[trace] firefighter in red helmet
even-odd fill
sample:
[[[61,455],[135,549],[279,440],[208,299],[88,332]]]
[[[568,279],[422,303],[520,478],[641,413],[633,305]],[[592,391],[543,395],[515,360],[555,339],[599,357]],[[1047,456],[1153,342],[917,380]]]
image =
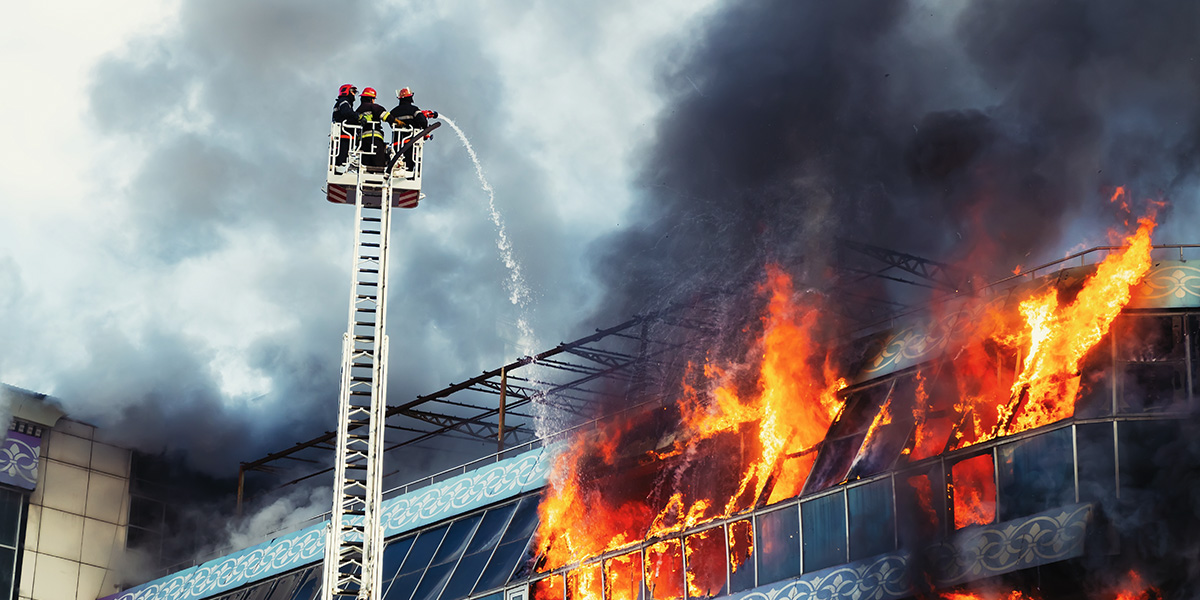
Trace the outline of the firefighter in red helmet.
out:
[[[358,89],[350,84],[343,84],[339,89],[332,116],[332,122],[341,124],[335,164],[340,170],[344,170],[346,164],[348,152],[353,141],[353,130],[348,127],[358,125],[358,117],[353,106],[354,99]]]
[[[437,117],[436,111],[422,110],[415,105],[411,88],[406,87],[396,91],[398,102],[396,107],[389,112],[396,125],[392,132],[392,143],[393,153],[401,144],[418,131],[428,127],[428,119]],[[404,153],[405,170],[412,170],[414,166],[412,145]]]
[[[362,90],[360,97],[360,104],[356,111],[359,121],[362,126],[362,147],[363,165],[370,168],[377,168],[381,169],[388,164],[387,147],[383,132],[383,124],[392,121],[391,113],[375,102],[376,92],[374,88],[368,87]]]

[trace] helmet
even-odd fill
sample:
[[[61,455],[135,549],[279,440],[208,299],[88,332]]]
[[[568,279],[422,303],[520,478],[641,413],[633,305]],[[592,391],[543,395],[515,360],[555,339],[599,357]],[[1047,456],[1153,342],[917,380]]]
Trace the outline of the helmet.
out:
[[[376,91],[374,88],[368,87],[361,92],[361,97],[366,98],[376,98]]]
[[[353,96],[357,94],[357,88],[350,84],[345,84],[340,86],[338,94],[340,96]]]
[[[413,93],[411,89],[407,87],[401,89],[396,91],[396,98],[401,99],[408,97],[412,97]]]

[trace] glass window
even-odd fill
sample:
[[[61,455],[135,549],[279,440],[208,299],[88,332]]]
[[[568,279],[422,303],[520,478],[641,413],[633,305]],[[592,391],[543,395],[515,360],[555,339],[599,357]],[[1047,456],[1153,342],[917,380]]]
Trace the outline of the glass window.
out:
[[[1181,439],[1179,422],[1173,421],[1118,421],[1119,459],[1119,482],[1122,499],[1134,499],[1139,492],[1151,491],[1155,488],[1165,466],[1171,465],[1172,457],[1159,456],[1165,445]],[[1127,492],[1133,494],[1127,497]]]
[[[320,585],[323,578],[322,567],[320,566],[314,568],[310,568],[306,573],[301,584],[293,596],[292,600],[313,600],[317,595],[320,590]]]
[[[22,520],[22,515],[25,498],[23,494],[9,489],[0,488],[0,545],[16,548]]]
[[[864,432],[855,434],[849,437],[828,441],[824,443],[808,481],[804,488],[804,494],[813,493],[837,484],[845,480],[848,470],[860,447],[865,436]]]
[[[1117,347],[1117,383],[1118,405],[1123,413],[1159,412],[1182,408],[1187,400],[1187,369],[1182,316],[1137,316],[1123,315],[1113,325]]]
[[[1037,513],[1042,511],[1072,503],[1074,499],[1074,474],[1071,429],[1067,427],[1001,446],[997,449],[999,490],[1000,520],[1004,521]]]
[[[245,596],[245,600],[265,600],[271,592],[275,581],[269,580],[249,588],[247,595]]]
[[[958,461],[951,468],[951,488],[952,510],[955,530],[971,525],[992,523],[995,519],[996,507],[996,494],[994,462],[991,453],[978,455]]]
[[[1081,373],[1080,386],[1075,404],[1074,416],[1081,418],[1093,418],[1111,415],[1113,408],[1113,355],[1114,349],[1112,336],[1108,335],[1086,354],[1081,362]]]
[[[756,563],[760,585],[800,575],[799,532],[799,512],[795,506],[786,508],[759,515],[757,519],[756,551],[758,559]]]
[[[514,502],[487,511],[470,542],[463,557],[442,594],[443,600],[451,600],[466,597],[471,591],[499,542],[518,504]]]
[[[867,430],[865,438],[847,476],[851,481],[884,472],[893,466],[906,443],[913,426],[913,406],[917,390],[917,378],[911,374],[897,379],[888,396]]]
[[[846,507],[843,492],[839,492],[801,503],[801,521],[803,525],[804,571],[810,572],[847,562],[846,545]]]
[[[929,468],[901,473],[896,475],[897,523],[901,544],[906,547],[913,548],[923,547],[936,538],[942,536],[946,501],[946,491],[941,464],[933,464]]]
[[[16,597],[13,593],[15,578],[15,572],[16,552],[15,548],[0,547],[0,590],[7,598]]]
[[[584,565],[568,573],[566,586],[567,600],[597,600],[602,597],[603,583],[600,561]]]
[[[753,524],[750,519],[731,522],[728,526],[729,537],[730,593],[736,593],[755,587],[754,564],[752,560],[754,548]]]
[[[895,550],[895,519],[891,478],[887,478],[846,489],[849,521],[849,560],[854,561]]]
[[[687,593],[689,598],[711,598],[725,594],[726,574],[725,530],[718,527],[699,532],[688,537],[684,540],[687,577]]]
[[[306,571],[300,571],[279,577],[276,581],[276,585],[270,595],[266,597],[269,600],[291,600],[296,589],[304,577],[309,573]]]
[[[642,553],[638,551],[609,559],[604,562],[606,575],[605,600],[642,600],[644,596],[642,592]]]
[[[452,573],[482,517],[482,512],[475,515],[454,521],[437,551],[430,566],[426,571],[413,597],[414,600],[432,600],[438,597],[442,590],[446,585]]]
[[[565,596],[564,583],[564,579],[562,575],[556,574],[534,582],[531,586],[531,593],[533,600],[563,600]]]
[[[403,563],[396,578],[387,589],[384,596],[385,600],[409,600],[416,586],[441,542],[445,536],[449,526],[443,525],[439,527],[421,532],[417,537]]]
[[[684,581],[681,547],[679,539],[661,541],[645,549],[645,579],[650,598],[654,600],[682,600],[684,593],[683,585]]]
[[[381,580],[383,589],[387,589],[392,581],[396,576],[409,551],[416,536],[412,535],[407,537],[389,542],[385,546],[381,568],[382,576]]]
[[[508,582],[520,562],[529,558],[526,548],[538,524],[537,510],[540,499],[535,493],[521,499],[507,528],[500,540],[500,544],[491,558],[473,592],[478,593],[497,588]]]
[[[1081,501],[1101,501],[1116,498],[1115,430],[1112,422],[1097,423],[1076,425],[1076,438],[1079,478],[1079,497]]]

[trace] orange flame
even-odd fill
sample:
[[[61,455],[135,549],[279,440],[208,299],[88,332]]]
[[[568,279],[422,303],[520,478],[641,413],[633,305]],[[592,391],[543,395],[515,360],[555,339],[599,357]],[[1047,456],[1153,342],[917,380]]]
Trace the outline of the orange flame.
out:
[[[612,468],[619,460],[617,449],[619,436],[602,436],[598,442],[579,439],[555,461],[549,493],[543,495],[538,536],[543,571],[556,569],[654,537],[660,537],[738,512],[759,503],[795,496],[804,484],[819,445],[844,403],[838,394],[848,383],[831,368],[815,338],[821,315],[815,305],[796,303],[791,277],[778,267],[770,266],[761,291],[768,299],[759,351],[747,365],[704,364],[701,382],[685,381],[680,407],[681,425],[669,447],[652,451],[648,457],[663,469],[676,468],[676,477],[660,477],[656,485],[667,484],[639,498],[615,504],[595,481],[580,481],[585,461],[592,460]],[[735,488],[715,491],[708,486],[682,486],[689,456],[708,440],[756,434],[756,447],[747,443]],[[734,377],[750,368],[757,369],[757,382],[751,393],[739,386]],[[656,508],[647,497],[666,498]],[[697,376],[692,366],[688,377]]]
[[[953,499],[955,530],[971,525],[992,523],[995,518],[996,501],[995,472],[992,456],[988,453],[955,463],[951,470],[951,488]]]
[[[1156,224],[1152,216],[1140,219],[1137,233],[1126,238],[1126,248],[1107,257],[1087,280],[1072,303],[1060,309],[1057,290],[1028,299],[1020,304],[1020,312],[1028,324],[1023,336],[1027,350],[1021,370],[1011,388],[1013,401],[1005,408],[1001,418],[1011,421],[1009,425],[997,429],[991,437],[1001,433],[1010,434],[1045,425],[1072,416],[1080,382],[1079,364],[1084,357],[1107,333],[1113,321],[1131,299],[1131,291],[1150,268],[1150,236]]]

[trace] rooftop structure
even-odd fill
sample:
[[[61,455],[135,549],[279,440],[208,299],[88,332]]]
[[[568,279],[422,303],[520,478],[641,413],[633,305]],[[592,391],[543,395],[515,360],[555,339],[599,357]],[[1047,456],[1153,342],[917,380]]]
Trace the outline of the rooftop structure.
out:
[[[509,413],[539,401],[590,416],[591,398],[630,393],[678,371],[673,355],[690,339],[686,333],[711,331],[699,320],[660,315],[641,317],[389,409],[393,449],[445,432],[507,442],[505,451],[393,490],[384,501],[383,598],[391,600],[518,600],[749,598],[903,598],[971,583],[1039,591],[1045,597],[1083,598],[1096,564],[1118,577],[1122,569],[1154,555],[1140,546],[1134,526],[1187,527],[1186,516],[1161,511],[1170,481],[1160,457],[1178,445],[1196,404],[1200,357],[1200,270],[1182,258],[1183,246],[1156,248],[1154,261],[1108,333],[1081,364],[1080,378],[1087,383],[1070,416],[1024,430],[1001,428],[1001,436],[974,438],[968,427],[981,416],[954,406],[961,399],[957,382],[967,368],[955,335],[988,311],[1052,288],[1074,294],[1110,248],[1077,255],[1067,264],[1048,265],[983,292],[983,302],[949,303],[894,327],[873,330],[851,347],[864,352],[848,386],[839,393],[844,405],[815,450],[786,456],[779,469],[803,475],[795,493],[773,494],[769,485],[747,507],[720,517],[656,532],[569,564],[548,566],[537,545],[538,510],[558,446],[530,438],[529,413]],[[319,589],[326,522],[318,523],[109,597],[125,599],[311,600]],[[627,448],[624,471],[600,475],[600,486],[637,488],[662,441],[649,439],[647,448]],[[246,465],[251,470],[286,460],[312,466],[300,478],[319,475],[328,440],[316,439]],[[703,447],[718,452],[744,435]],[[560,378],[527,376],[537,365]],[[928,408],[919,418],[912,409],[923,394]],[[652,335],[682,327],[678,337]],[[1197,457],[1174,451],[1180,462]]]

